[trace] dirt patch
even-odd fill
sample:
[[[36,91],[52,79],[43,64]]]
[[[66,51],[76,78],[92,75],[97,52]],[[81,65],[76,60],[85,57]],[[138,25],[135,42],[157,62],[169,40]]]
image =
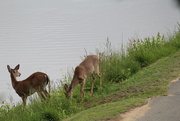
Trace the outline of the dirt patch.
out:
[[[146,112],[150,110],[149,103],[145,105],[140,107],[135,108],[126,113],[120,115],[120,118],[117,120],[115,121],[134,121],[145,115]]]
[[[143,93],[143,90],[138,90],[130,88],[132,89],[130,90],[128,90],[116,93],[107,97],[98,99],[84,104],[83,106],[87,108],[93,107],[93,105],[97,105],[98,103],[98,105],[110,102],[114,102],[119,100],[123,97],[126,97],[127,93],[129,95],[134,95],[139,93]]]
[[[176,82],[179,80],[180,80],[180,77],[177,78],[171,81],[171,83]]]
[[[98,105],[110,102],[113,102],[118,100],[126,95],[127,94],[122,92],[120,93],[114,94],[109,96],[105,98],[101,98],[90,102],[84,104],[84,107],[89,108],[94,106],[92,105],[97,105],[98,103]]]
[[[149,103],[150,98],[149,100],[148,98],[148,103],[142,106],[134,108],[135,109],[132,109],[129,111],[122,114],[120,114],[119,118],[114,119],[102,120],[105,121],[134,121],[140,118],[145,115],[146,112],[150,110]]]

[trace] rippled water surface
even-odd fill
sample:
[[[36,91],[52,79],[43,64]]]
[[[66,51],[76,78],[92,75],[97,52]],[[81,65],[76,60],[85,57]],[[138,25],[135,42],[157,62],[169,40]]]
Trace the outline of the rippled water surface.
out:
[[[14,100],[19,101],[20,99],[12,88],[9,74],[7,70],[7,65],[9,65],[13,68],[18,64],[20,64],[20,71],[22,75],[17,80],[21,80],[26,78],[34,72],[39,71],[45,72],[50,76],[51,80],[56,80],[61,79],[63,74],[68,70],[70,70],[79,64],[81,60],[80,56],[85,55],[85,48],[88,53],[95,53],[95,48],[103,48],[108,36],[113,46],[117,48],[124,44],[128,44],[128,38],[137,37],[141,38],[155,35],[159,32],[166,34],[175,30],[180,17],[180,11],[172,0],[32,0],[28,1],[22,0],[0,0],[0,77],[1,75],[0,84],[0,100],[9,100],[11,96]]]

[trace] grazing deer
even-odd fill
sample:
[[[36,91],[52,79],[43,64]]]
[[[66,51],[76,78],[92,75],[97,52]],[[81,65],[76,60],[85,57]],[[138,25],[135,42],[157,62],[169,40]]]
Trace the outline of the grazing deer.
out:
[[[68,86],[66,83],[64,86],[64,88],[66,92],[65,93],[65,94],[67,98],[71,98],[72,97],[73,89],[79,84],[81,84],[80,94],[81,92],[80,99],[81,97],[81,100],[84,95],[84,88],[87,76],[91,75],[92,80],[92,84],[91,89],[90,96],[94,95],[93,94],[94,80],[95,79],[93,75],[93,72],[95,72],[98,76],[100,80],[100,87],[102,87],[102,83],[100,78],[99,65],[99,61],[97,56],[95,55],[90,55],[86,57],[85,60],[80,63],[80,65],[75,68],[75,70],[73,78],[69,87]]]
[[[21,81],[17,81],[16,78],[17,77],[18,77],[22,74],[18,72],[20,66],[19,64],[13,69],[12,70],[8,64],[7,67],[7,68],[10,74],[11,79],[12,83],[12,85],[17,94],[21,97],[23,102],[24,106],[26,105],[26,101],[27,97],[31,95],[36,92],[37,92],[40,97],[45,100],[48,97],[50,97],[50,94],[47,92],[46,87],[46,86],[49,82],[49,92],[50,90],[50,81],[48,76],[47,75],[47,74],[40,72],[36,72],[31,75],[26,79]]]

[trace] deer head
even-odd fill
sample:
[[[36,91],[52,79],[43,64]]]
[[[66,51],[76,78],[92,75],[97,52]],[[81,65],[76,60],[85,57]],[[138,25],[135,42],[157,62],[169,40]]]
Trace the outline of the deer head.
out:
[[[19,72],[18,72],[20,65],[19,64],[13,69],[12,70],[8,64],[7,66],[9,73],[13,74],[15,78],[16,77],[18,77],[22,74]]]

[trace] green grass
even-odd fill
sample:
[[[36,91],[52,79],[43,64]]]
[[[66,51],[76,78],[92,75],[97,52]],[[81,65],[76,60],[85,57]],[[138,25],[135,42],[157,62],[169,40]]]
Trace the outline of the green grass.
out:
[[[43,102],[39,101],[39,98],[35,98],[29,105],[24,108],[20,105],[15,106],[10,109],[9,105],[3,104],[0,108],[0,119],[6,121],[43,121],[49,121],[70,120],[101,120],[113,118],[119,116],[119,114],[129,110],[131,108],[147,103],[146,98],[152,97],[160,95],[166,95],[167,93],[166,89],[171,80],[178,77],[180,72],[180,30],[173,35],[168,38],[166,38],[158,33],[156,37],[148,38],[143,39],[145,40],[135,40],[131,41],[126,50],[116,51],[111,48],[111,43],[107,41],[106,48],[103,52],[97,51],[100,59],[100,69],[102,77],[103,83],[103,88],[99,88],[99,82],[100,81],[96,80],[93,97],[89,97],[89,91],[91,83],[89,77],[86,82],[85,90],[85,96],[82,103],[79,99],[80,92],[79,91],[79,86],[75,88],[73,97],[71,101],[66,99],[65,97],[63,88],[59,88],[52,91],[51,96],[49,100]],[[68,75],[63,81],[68,82],[72,75]],[[94,116],[91,118],[88,116]]]
[[[139,98],[133,98],[129,99],[124,99],[119,101],[108,103],[103,104],[89,109],[87,110],[85,110],[79,113],[74,116],[64,120],[65,121],[90,121],[99,120],[115,118],[120,115],[120,113],[124,112],[130,109],[130,107],[134,107],[141,106],[143,104],[147,103],[147,101]]]
[[[98,98],[94,97],[91,102],[88,102],[83,105],[88,107],[89,108],[88,109],[77,114],[69,118],[65,119],[65,121],[70,121],[68,120],[77,121],[87,121],[102,120],[114,118],[118,117],[121,113],[128,111],[131,108],[133,108],[147,103],[147,98],[154,97],[160,95],[167,95],[167,87],[172,79],[174,79],[178,77],[180,72],[180,51],[178,51],[170,56],[159,60],[155,63],[146,68],[144,68],[136,74],[127,80],[120,83],[114,84],[113,83],[108,91],[110,93],[108,94],[104,97],[99,95],[99,97]],[[108,88],[106,88],[102,90],[106,90]]]

